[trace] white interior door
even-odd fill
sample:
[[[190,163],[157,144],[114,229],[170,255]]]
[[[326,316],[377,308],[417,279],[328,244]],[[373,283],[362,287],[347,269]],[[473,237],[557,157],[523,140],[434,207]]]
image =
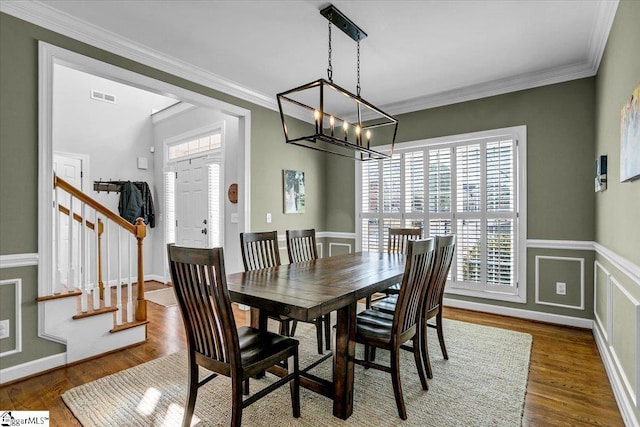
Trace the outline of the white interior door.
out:
[[[69,262],[69,225],[76,226],[76,223],[72,222],[69,216],[60,214],[60,221],[59,234],[54,232],[54,236],[59,236],[60,244],[54,239],[54,246],[57,250],[57,269],[60,281],[70,287],[74,285],[73,278],[75,274],[75,262]],[[53,158],[53,170],[55,174],[75,187],[79,189],[83,189],[83,161],[79,158],[64,155],[58,153],[54,153]],[[58,191],[58,204],[70,209],[70,198],[69,194],[63,191]],[[74,232],[74,239],[76,244],[72,245],[73,250],[72,261],[76,261],[78,254],[78,235],[77,228]],[[73,207],[74,212],[78,213],[80,209],[79,203],[75,203]],[[68,275],[71,268],[71,277]]]
[[[209,219],[208,210],[208,189],[207,185],[208,177],[207,165],[201,157],[177,162],[176,199],[176,243],[181,246],[204,248],[208,246]]]

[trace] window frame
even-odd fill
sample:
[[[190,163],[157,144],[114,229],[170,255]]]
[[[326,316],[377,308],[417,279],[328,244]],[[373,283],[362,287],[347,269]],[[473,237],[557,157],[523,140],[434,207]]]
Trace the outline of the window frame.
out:
[[[470,285],[463,282],[447,281],[446,293],[526,304],[526,276],[527,208],[526,175],[527,129],[526,125],[512,127],[427,139],[395,144],[394,154],[437,148],[457,147],[478,141],[481,145],[481,163],[486,162],[486,144],[501,138],[512,138],[515,143],[513,163],[514,167],[513,179],[515,222],[513,229],[514,241],[514,277],[515,285],[509,286],[507,293],[504,285],[486,285],[486,268],[480,290],[477,284]],[[456,177],[452,170],[451,184],[452,194],[451,199],[452,213],[429,213],[428,185],[429,187],[427,155],[425,156],[424,197],[424,212],[406,213],[404,172],[405,162],[401,162],[401,213],[386,213],[364,214],[362,208],[363,187],[362,176],[363,162],[356,162],[355,174],[356,190],[356,250],[362,251],[362,223],[365,218],[378,217],[381,225],[386,218],[400,218],[401,224],[406,220],[416,219],[423,221],[428,234],[428,220],[448,217],[454,222],[469,215],[458,211],[454,216],[453,208],[456,201],[455,195]],[[492,218],[493,214],[487,218],[486,201],[486,169],[481,171],[484,198],[480,201],[482,208],[478,215],[482,222]],[[390,145],[375,147],[382,152],[389,153]],[[384,251],[384,239],[379,242],[379,250]],[[451,164],[456,162],[455,154],[452,150]],[[383,197],[384,189],[380,188],[379,197]],[[452,273],[455,274],[456,264],[452,264]],[[483,222],[482,229],[486,237],[486,227]],[[378,180],[382,184],[382,171]],[[486,238],[483,238],[483,246],[486,246]]]

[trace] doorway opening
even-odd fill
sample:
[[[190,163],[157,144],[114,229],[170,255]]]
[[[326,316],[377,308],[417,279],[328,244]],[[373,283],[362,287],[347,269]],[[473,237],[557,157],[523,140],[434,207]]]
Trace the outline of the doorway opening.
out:
[[[173,99],[173,106],[150,115],[150,121],[159,128],[167,123],[166,117],[178,117],[187,110],[215,111],[219,114],[230,118],[235,128],[232,133],[235,139],[233,150],[220,152],[217,157],[205,152],[207,168],[207,193],[211,192],[210,187],[217,186],[220,195],[229,183],[235,183],[243,190],[234,211],[236,220],[228,232],[236,234],[250,228],[248,215],[250,195],[249,183],[250,111],[236,106],[75,53],[40,41],[39,48],[39,72],[41,84],[39,88],[39,200],[39,258],[41,266],[38,279],[40,295],[46,287],[42,285],[53,280],[55,272],[52,211],[53,195],[51,190],[53,181],[55,140],[53,124],[55,118],[54,103],[54,70],[57,65],[66,67]],[[172,168],[161,144],[143,143],[148,156],[153,160],[147,164],[155,169],[149,179],[155,184],[155,201],[158,205],[157,214],[161,216],[163,223],[167,220],[166,215],[169,211],[164,204],[165,198],[166,172]],[[164,267],[166,255],[164,227],[158,228],[153,237],[155,241],[149,248],[148,264],[145,256],[145,278],[166,280],[166,272]],[[227,240],[232,244],[235,239],[225,239],[225,218],[229,216],[222,198],[206,201],[207,208],[217,209],[219,232],[215,239],[221,245]],[[116,178],[118,172],[116,167],[112,175],[85,177],[85,192],[91,193],[91,182],[103,178]],[[229,256],[229,271],[240,270],[242,265],[234,265],[234,257]],[[91,159],[92,170],[96,168],[102,158],[98,155]],[[214,220],[207,218],[207,237]],[[137,159],[138,169],[144,169],[146,163]],[[233,176],[225,175],[225,171],[233,171]],[[233,247],[228,253],[233,255]],[[154,160],[154,151],[158,152]]]

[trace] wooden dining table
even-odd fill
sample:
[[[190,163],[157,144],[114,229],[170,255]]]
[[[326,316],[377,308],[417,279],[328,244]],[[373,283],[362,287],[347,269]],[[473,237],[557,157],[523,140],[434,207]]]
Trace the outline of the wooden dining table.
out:
[[[252,307],[252,326],[266,328],[265,312],[285,315],[295,320],[307,321],[337,311],[336,338],[333,354],[333,381],[328,381],[310,374],[308,370],[319,362],[313,363],[311,367],[301,368],[301,384],[305,387],[333,399],[333,415],[346,420],[353,412],[356,306],[358,300],[383,290],[400,281],[404,272],[405,256],[401,254],[392,254],[372,252],[359,252],[329,257],[306,262],[285,265],[259,270],[227,275],[228,287],[232,301]]]

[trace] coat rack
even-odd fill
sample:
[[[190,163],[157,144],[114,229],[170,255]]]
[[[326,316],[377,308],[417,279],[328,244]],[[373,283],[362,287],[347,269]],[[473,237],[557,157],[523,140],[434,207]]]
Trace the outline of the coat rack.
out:
[[[127,181],[105,181],[99,180],[101,181],[94,181],[94,185],[93,189],[98,192],[102,191],[106,191],[107,193],[112,192],[116,192],[118,193],[122,191],[123,183]]]

